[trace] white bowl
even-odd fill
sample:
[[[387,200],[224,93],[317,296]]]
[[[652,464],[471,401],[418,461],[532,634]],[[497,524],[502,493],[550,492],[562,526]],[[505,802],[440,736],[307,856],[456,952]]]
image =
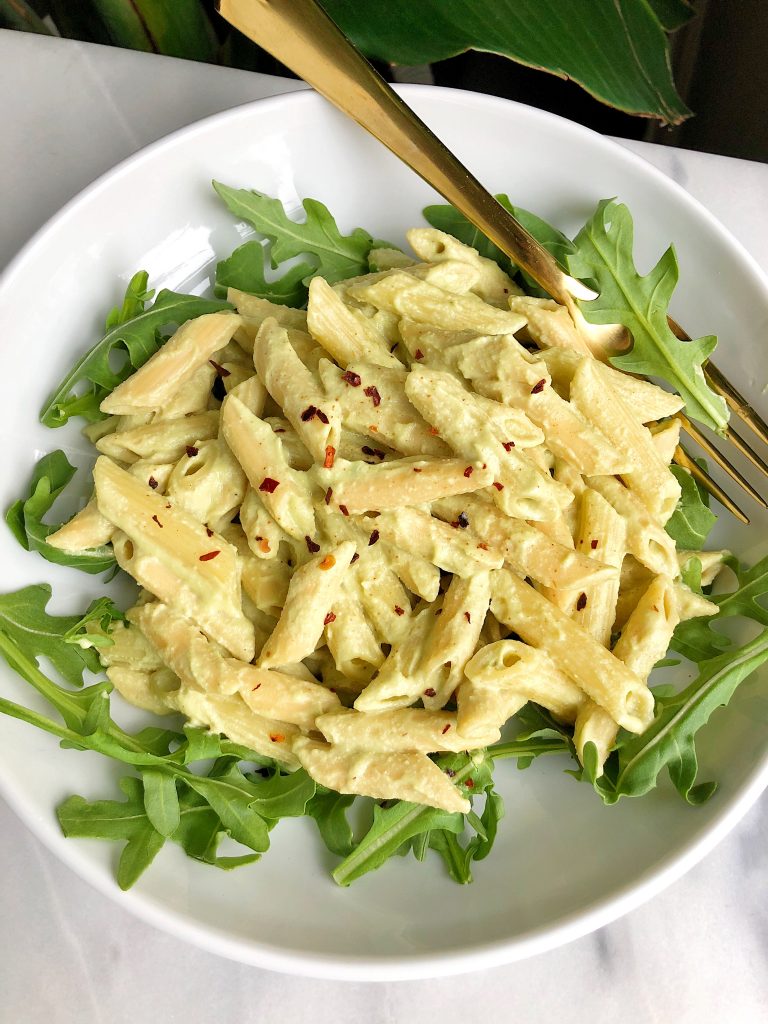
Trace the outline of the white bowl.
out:
[[[154,924],[228,957],[276,970],[349,979],[393,979],[448,974],[512,961],[563,943],[610,921],[658,891],[703,856],[737,822],[768,782],[768,708],[755,678],[742,687],[728,710],[718,711],[700,739],[701,779],[718,778],[721,789],[705,807],[689,808],[667,785],[645,798],[605,808],[588,786],[571,781],[556,758],[521,772],[504,762],[496,770],[507,811],[492,857],[476,866],[474,885],[461,888],[448,879],[439,863],[397,858],[344,891],[329,879],[330,862],[310,821],[283,821],[263,862],[227,874],[199,865],[170,843],[131,893],[120,893],[112,876],[117,852],[109,843],[62,839],[53,810],[72,791],[90,798],[116,796],[117,769],[96,755],[60,750],[53,738],[10,719],[0,718],[0,786],[5,797],[39,837],[83,878]],[[54,433],[40,426],[36,416],[44,399],[79,353],[98,337],[104,316],[135,269],[146,268],[154,286],[199,291],[206,287],[216,258],[228,254],[241,239],[236,224],[210,189],[209,179],[258,188],[295,207],[299,196],[321,198],[346,230],[359,225],[398,243],[427,203],[441,201],[417,177],[314,94],[304,93],[260,101],[202,121],[143,150],[85,190],[41,230],[7,271],[0,284],[0,378],[9,382],[0,411],[3,508],[24,491],[36,456],[59,446],[83,463],[89,451],[73,425]],[[758,341],[768,324],[768,289],[754,263],[718,223],[682,190],[641,160],[591,132],[551,115],[498,99],[446,90],[403,88],[407,100],[487,186],[573,233],[604,197],[619,196],[635,214],[637,262],[644,271],[673,240],[683,269],[672,311],[691,333],[719,333],[718,363],[754,401],[760,398],[752,375],[760,363]],[[22,551],[4,528],[0,533],[4,590],[46,580],[54,584],[54,611],[80,610],[99,589],[98,580],[48,563]],[[766,519],[757,516],[750,531],[725,521],[715,539],[751,560],[763,553]],[[39,707],[29,687],[0,665],[0,693]]]

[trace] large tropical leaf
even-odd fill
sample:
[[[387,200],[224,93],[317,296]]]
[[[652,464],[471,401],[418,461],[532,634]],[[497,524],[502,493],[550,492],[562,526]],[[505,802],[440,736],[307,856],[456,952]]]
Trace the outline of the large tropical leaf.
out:
[[[670,72],[666,31],[679,27],[692,13],[681,0],[529,0],[377,0],[321,0],[327,11],[368,56],[399,64],[423,64],[446,58],[471,48],[505,55],[523,64],[575,80],[598,99],[630,113],[656,117],[669,124],[679,123],[690,113],[676,91]]]

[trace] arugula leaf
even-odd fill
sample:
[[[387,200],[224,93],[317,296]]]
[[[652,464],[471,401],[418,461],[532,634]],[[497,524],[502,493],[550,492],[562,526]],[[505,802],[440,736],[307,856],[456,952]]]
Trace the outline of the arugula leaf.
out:
[[[426,207],[423,211],[423,215],[430,225],[451,235],[476,249],[481,255],[495,261],[509,274],[514,274],[517,268],[510,258],[484,235],[462,214],[450,205],[437,204]],[[506,209],[564,266],[566,257],[575,251],[575,245],[557,229],[536,215],[520,207],[514,206],[506,194],[497,194],[495,198]],[[547,294],[522,270],[521,275],[525,282],[527,291],[536,296],[543,296]]]
[[[147,769],[142,774],[145,812],[150,823],[163,837],[168,838],[173,835],[180,823],[180,807],[175,777],[159,770]]]
[[[100,615],[103,626],[122,615],[107,598],[94,602],[84,616],[53,616],[47,612],[46,607],[51,598],[51,587],[46,583],[26,587],[14,593],[0,595],[0,630],[7,635],[16,646],[34,660],[41,656],[47,658],[70,685],[83,686],[83,670],[99,671],[100,666],[95,651],[66,641],[86,622]]]
[[[108,330],[118,325],[126,322],[143,312],[147,302],[151,301],[154,295],[154,290],[148,289],[148,272],[139,270],[129,281],[122,304],[113,308],[107,316],[104,329]]]
[[[115,562],[111,547],[106,545],[75,554],[63,551],[47,543],[47,537],[60,528],[61,524],[49,525],[44,523],[43,519],[74,475],[76,470],[68,461],[63,451],[57,450],[42,457],[36,464],[30,485],[29,498],[16,500],[6,512],[6,522],[19,543],[27,550],[37,552],[50,562],[77,568],[93,575],[114,568]]]
[[[265,276],[265,261],[267,257],[267,248],[261,241],[251,240],[238,247],[229,257],[217,263],[216,271],[215,294],[226,298],[227,288],[232,287],[269,300],[275,303],[296,307],[303,307],[307,301],[308,289],[304,281],[314,273],[313,265],[304,262],[294,265],[282,277],[268,282]]]
[[[612,771],[596,781],[596,787],[606,803],[614,803],[624,796],[642,796],[657,784],[659,774],[665,766],[677,791],[690,803],[699,803],[711,796],[715,788],[713,782],[695,786],[698,767],[695,748],[695,735],[706,723],[715,709],[728,703],[740,682],[768,660],[768,629],[742,647],[702,662],[698,677],[678,694],[657,698],[657,711],[653,722],[643,734],[623,740],[616,753],[611,755],[615,763]]]
[[[310,256],[313,267],[311,273],[319,274],[331,283],[367,272],[367,255],[373,243],[372,237],[361,228],[356,228],[348,235],[342,235],[330,212],[320,201],[305,198],[302,204],[306,217],[305,221],[299,222],[289,219],[280,201],[254,190],[236,189],[214,181],[213,187],[234,215],[250,224],[271,242],[271,263],[274,268],[286,260],[302,255]]]
[[[751,568],[744,567],[732,556],[725,559],[725,563],[736,577],[736,588],[728,592],[708,595],[708,599],[720,606],[717,615],[687,620],[679,624],[674,633],[671,643],[671,648],[693,661],[698,662],[715,657],[734,643],[724,634],[712,628],[726,618],[741,616],[768,627],[768,611],[762,602],[768,597],[768,554]],[[684,578],[689,585],[694,581]]]
[[[329,851],[341,857],[346,857],[352,852],[354,841],[352,830],[347,819],[346,812],[355,800],[355,795],[341,794],[318,787],[316,794],[306,805],[306,814],[313,818],[323,841]]]
[[[701,488],[690,473],[681,467],[673,465],[670,468],[681,487],[681,496],[675,510],[666,525],[665,529],[675,542],[677,547],[684,549],[699,550],[703,548],[709,534],[716,521],[717,517],[709,508],[708,494]]]
[[[98,407],[106,395],[147,361],[165,343],[160,331],[204,314],[231,308],[226,302],[163,290],[149,307],[143,308],[150,292],[138,292],[129,285],[129,291],[120,314],[111,313],[108,319],[108,328],[103,338],[78,361],[45,404],[40,415],[41,422],[48,427],[61,427],[73,416],[79,415],[91,422],[104,418]],[[76,394],[73,389],[82,384],[88,387],[80,394]],[[119,318],[124,314],[133,314],[127,321]],[[118,369],[113,364],[122,358],[123,362]]]
[[[669,383],[685,401],[687,415],[721,433],[729,421],[725,400],[709,388],[702,371],[702,365],[716,347],[716,338],[711,336],[685,342],[676,339],[667,322],[669,302],[678,279],[678,268],[674,249],[670,247],[647,276],[641,276],[636,270],[633,258],[633,220],[627,207],[613,200],[603,200],[575,239],[576,252],[567,257],[570,274],[594,284],[599,294],[595,300],[578,303],[586,319],[595,324],[622,324],[632,333],[633,345],[629,352],[611,358],[612,363],[625,371],[660,378]]]

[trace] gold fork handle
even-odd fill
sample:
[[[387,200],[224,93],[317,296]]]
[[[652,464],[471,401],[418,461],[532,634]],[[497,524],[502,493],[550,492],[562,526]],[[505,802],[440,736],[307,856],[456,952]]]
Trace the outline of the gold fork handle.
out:
[[[218,12],[233,26],[277,58],[341,110],[377,138],[447,200],[465,214],[473,224],[555,299],[571,307],[573,298],[594,299],[595,293],[563,271],[555,259],[482,185],[384,81],[314,0],[218,0]]]

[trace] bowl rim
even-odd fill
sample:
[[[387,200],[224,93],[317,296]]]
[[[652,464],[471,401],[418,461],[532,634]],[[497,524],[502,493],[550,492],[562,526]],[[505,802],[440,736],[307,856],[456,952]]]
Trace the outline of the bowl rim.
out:
[[[75,843],[69,843],[55,827],[54,819],[41,819],[12,779],[0,771],[0,795],[36,837],[82,879],[150,925],[230,960],[282,973],[347,981],[393,981],[445,976],[503,965],[533,956],[579,938],[619,918],[671,884],[708,854],[745,815],[768,785],[768,749],[742,786],[704,828],[635,879],[584,909],[578,909],[552,923],[533,928],[511,939],[500,939],[444,952],[351,957],[291,950],[254,939],[234,938],[223,929],[201,924],[184,912],[168,909],[159,900],[134,889],[123,893],[113,879],[101,873]],[[443,86],[398,85],[395,89],[417,108],[431,98],[449,105],[510,111],[556,127],[562,134],[585,138],[634,166],[675,194],[675,198],[708,224],[741,267],[768,296],[768,278],[754,258],[720,221],[682,186],[634,152],[592,130],[553,113],[499,97]],[[325,106],[327,102],[312,90],[298,90],[246,102],[194,121],[142,147],[93,180],[42,225],[0,273],[0,300],[49,234],[103,189],[181,139],[205,133],[211,124],[246,119],[257,110]]]

